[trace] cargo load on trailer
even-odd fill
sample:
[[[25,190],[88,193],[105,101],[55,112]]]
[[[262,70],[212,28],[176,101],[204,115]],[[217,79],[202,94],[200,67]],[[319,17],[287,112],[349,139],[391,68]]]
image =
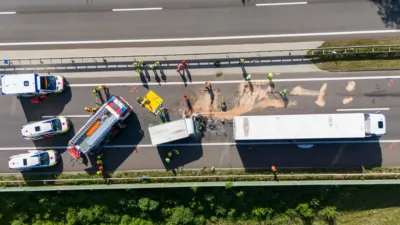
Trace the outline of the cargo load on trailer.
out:
[[[237,116],[233,118],[233,127],[234,139],[237,141],[264,140],[293,140],[316,139],[333,139],[356,138],[380,137],[386,134],[386,124],[385,115],[378,113],[374,114],[354,113],[348,113],[346,114],[314,114],[292,115],[274,115],[252,116]]]
[[[132,108],[127,101],[123,98],[119,96],[112,96],[88,121],[76,134],[70,141],[68,145],[68,150],[74,158],[79,158],[83,154],[87,154],[91,152],[97,153],[111,140],[113,136],[117,134],[119,130],[125,127],[123,121],[132,113]]]
[[[187,138],[190,137],[195,136],[201,133],[205,129],[205,125],[207,118],[200,115],[195,114],[187,118],[184,118],[174,121],[163,123],[162,124],[149,126],[149,132],[152,144],[153,145],[158,145]]]

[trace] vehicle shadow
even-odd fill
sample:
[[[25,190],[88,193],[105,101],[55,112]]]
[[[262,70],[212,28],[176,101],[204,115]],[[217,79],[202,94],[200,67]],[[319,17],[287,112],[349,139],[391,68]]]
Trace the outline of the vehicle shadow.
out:
[[[381,18],[386,27],[394,28],[399,29],[400,27],[400,2],[397,0],[369,0],[373,3],[378,7],[378,14]]]
[[[163,145],[157,146],[158,153],[163,163],[166,170],[171,170],[173,171],[177,169],[182,169],[188,164],[199,159],[203,156],[202,141],[201,137],[189,137],[189,138],[169,143],[164,146]],[[178,150],[179,151],[178,155],[174,150]],[[170,162],[165,161],[169,157]],[[169,153],[173,155],[171,157]]]
[[[34,104],[30,101],[34,98],[26,97],[21,97],[20,102],[24,112],[27,122],[38,121],[43,120],[42,116],[46,115],[47,116],[57,116],[63,111],[65,106],[70,102],[72,97],[72,93],[70,88],[66,88],[66,89],[63,93],[49,95],[41,104]]]
[[[72,125],[68,131],[68,132],[61,134],[56,135],[51,138],[47,139],[43,139],[34,141],[33,142],[36,148],[41,149],[51,149],[51,147],[54,147],[67,146],[69,141],[75,136],[75,128],[73,124]],[[57,151],[61,154],[65,152],[67,150],[65,149],[52,149]]]
[[[372,167],[378,167],[382,165],[382,154],[379,142],[373,143],[354,143],[348,144],[344,143],[322,144],[315,144],[314,147],[305,149],[301,148],[294,144],[280,144],[254,145],[244,142],[237,142],[237,149],[245,169],[269,169],[273,165],[279,168],[291,169],[312,168],[330,169],[341,168],[353,168],[361,172],[363,167],[365,168]],[[368,139],[370,140],[377,141],[376,139]]]
[[[134,145],[138,145],[144,137],[140,122],[136,113],[133,112],[124,122],[126,124],[126,128],[122,130],[119,134],[110,141],[108,145],[111,146],[116,146],[112,148],[104,148],[101,152],[104,164],[104,170],[108,172],[115,172],[126,159],[135,151],[136,147],[129,147]],[[95,155],[87,155],[87,160],[91,166],[86,168],[85,171],[93,174],[96,170],[96,163],[97,159]]]

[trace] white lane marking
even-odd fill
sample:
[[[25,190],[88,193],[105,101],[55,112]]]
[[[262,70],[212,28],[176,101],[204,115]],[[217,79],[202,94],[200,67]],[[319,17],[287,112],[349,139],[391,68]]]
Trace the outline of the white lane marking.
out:
[[[16,12],[0,12],[0,15],[12,15],[16,14]]]
[[[274,79],[275,82],[299,82],[322,81],[336,81],[359,80],[368,80],[391,79],[400,79],[399,75],[395,76],[376,76],[354,77],[337,77],[315,78],[298,78],[278,79]],[[92,87],[101,85],[110,86],[131,86],[144,85],[140,82],[135,83],[92,83],[78,84],[69,84],[70,87]],[[236,84],[246,82],[243,80],[230,80],[226,81],[213,81],[212,84]],[[182,82],[168,82],[161,85],[182,85]],[[193,85],[204,84],[205,81],[195,81],[186,84]],[[159,86],[160,83],[154,82],[145,83],[150,86],[154,85],[155,86]],[[259,79],[257,80],[251,80],[254,82],[266,82],[266,79]]]
[[[291,142],[287,142],[281,141],[283,142],[255,142],[239,143],[233,142],[211,143],[199,143],[177,144],[165,144],[159,146],[161,147],[185,147],[208,146],[243,146],[266,145],[296,145],[296,143]],[[303,142],[297,142],[297,144],[303,144],[301,145],[312,144],[316,144],[320,145],[325,144],[360,144],[383,143],[396,143],[400,142],[400,140],[361,140],[357,141],[325,141]],[[67,146],[51,146],[47,147],[1,147],[0,151],[8,151],[29,150],[40,150],[53,149],[62,150],[67,148]],[[109,145],[104,148],[137,148],[135,147],[144,148],[155,148],[157,147],[150,144],[141,144],[137,145]]]
[[[355,108],[351,109],[337,109],[336,111],[340,112],[344,111],[342,112],[347,111],[387,111],[391,109],[389,108]]]
[[[133,11],[147,11],[162,10],[162,8],[160,7],[155,7],[153,8],[132,8],[116,9],[112,9],[113,12],[118,12]]]
[[[57,115],[60,116],[64,116],[70,118],[87,118],[92,116],[90,115]],[[42,118],[53,118],[57,116],[55,116],[42,116]]]
[[[263,3],[257,4],[255,5],[259,7],[266,6],[278,6],[293,5],[304,5],[309,3],[305,2],[286,2],[284,3]]]
[[[173,42],[196,41],[205,41],[228,40],[253,39],[279,38],[302,37],[328,36],[353,35],[377,34],[400,33],[400,30],[370,30],[366,31],[356,31],[334,32],[308,33],[284,34],[255,35],[243,36],[231,36],[209,37],[178,38],[151,39],[136,39],[114,40],[100,40],[78,41],[60,41],[38,42],[18,42],[0,43],[0,46],[21,46],[44,45],[63,45],[86,44],[105,44],[128,43],[142,43],[165,42]]]

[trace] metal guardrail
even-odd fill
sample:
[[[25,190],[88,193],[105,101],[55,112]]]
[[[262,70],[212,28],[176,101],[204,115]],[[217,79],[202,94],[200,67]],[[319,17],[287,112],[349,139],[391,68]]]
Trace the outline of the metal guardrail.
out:
[[[203,187],[225,187],[229,185],[233,187],[278,186],[322,186],[357,185],[400,185],[400,180],[387,179],[385,180],[337,180],[315,181],[281,181],[277,182],[265,181],[256,181],[220,182],[196,182],[174,183],[156,183],[134,184],[125,184],[103,185],[76,185],[54,186],[26,187],[12,187],[0,189],[0,192],[28,192],[51,191],[55,191],[98,190],[123,190],[132,189],[165,188],[180,188]]]
[[[283,63],[291,64],[302,63],[310,63],[306,57],[315,57],[339,55],[371,54],[400,53],[400,45],[379,45],[377,46],[358,46],[336,47],[313,49],[281,50],[243,52],[208,53],[188,54],[154,55],[118,56],[80,57],[52,58],[11,59],[3,59],[3,65],[0,65],[0,71],[5,74],[12,74],[36,72],[40,73],[51,72],[80,72],[103,71],[120,71],[133,70],[133,61],[143,61],[148,64],[153,64],[158,61],[162,64],[160,69],[176,69],[177,65],[183,61],[181,60],[186,60],[190,67],[194,69],[199,68],[207,68],[214,67],[214,62],[219,61],[220,65],[219,67],[223,68],[239,66],[239,59],[245,59],[245,66],[269,66],[280,65]]]
[[[22,180],[4,180],[0,181],[1,188],[0,192],[25,191],[71,190],[124,189],[156,188],[173,187],[215,187],[224,186],[231,182],[233,186],[293,186],[306,185],[310,186],[315,185],[357,185],[380,184],[400,184],[400,173],[354,173],[348,174],[330,173],[324,174],[278,174],[279,181],[274,180],[274,175],[216,175],[194,176],[147,177],[117,178],[95,178],[73,179],[64,179]],[[253,178],[266,179],[259,181],[233,181],[236,180],[241,180],[252,177]],[[212,178],[226,181],[201,181],[193,182],[193,180],[209,179]],[[12,186],[6,186],[6,184],[12,184]],[[178,179],[179,182],[173,181]],[[188,180],[187,182],[182,180]],[[76,183],[73,185],[70,183]]]

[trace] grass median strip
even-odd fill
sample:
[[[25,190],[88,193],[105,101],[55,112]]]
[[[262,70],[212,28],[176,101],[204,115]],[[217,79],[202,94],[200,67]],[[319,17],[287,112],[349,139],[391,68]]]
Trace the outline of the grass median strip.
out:
[[[400,168],[372,168],[370,169],[335,169],[331,170],[321,169],[295,170],[279,170],[276,178],[270,170],[219,169],[213,170],[209,169],[189,170],[163,171],[138,171],[111,173],[104,176],[88,174],[89,173],[71,173],[40,175],[26,174],[22,176],[14,175],[8,175],[0,176],[0,187],[46,186],[75,185],[108,184],[124,184],[147,183],[167,183],[188,182],[241,181],[273,181],[277,178],[281,181],[310,180],[354,180],[387,179],[396,179],[400,177],[394,173],[400,173]]]
[[[308,52],[308,54],[314,63],[322,70],[362,70],[385,69],[396,69],[400,68],[400,46],[394,47],[385,47],[381,45],[389,45],[400,44],[400,38],[394,39],[370,40],[331,41],[326,41],[318,48],[335,48],[335,49],[320,51]],[[373,48],[357,48],[357,54],[353,48],[344,48],[351,46],[378,46]],[[333,53],[334,50],[336,54],[329,54],[321,56],[320,54]],[[317,54],[320,56],[311,56]],[[373,50],[375,52],[371,54]],[[345,49],[347,53],[345,54]]]

